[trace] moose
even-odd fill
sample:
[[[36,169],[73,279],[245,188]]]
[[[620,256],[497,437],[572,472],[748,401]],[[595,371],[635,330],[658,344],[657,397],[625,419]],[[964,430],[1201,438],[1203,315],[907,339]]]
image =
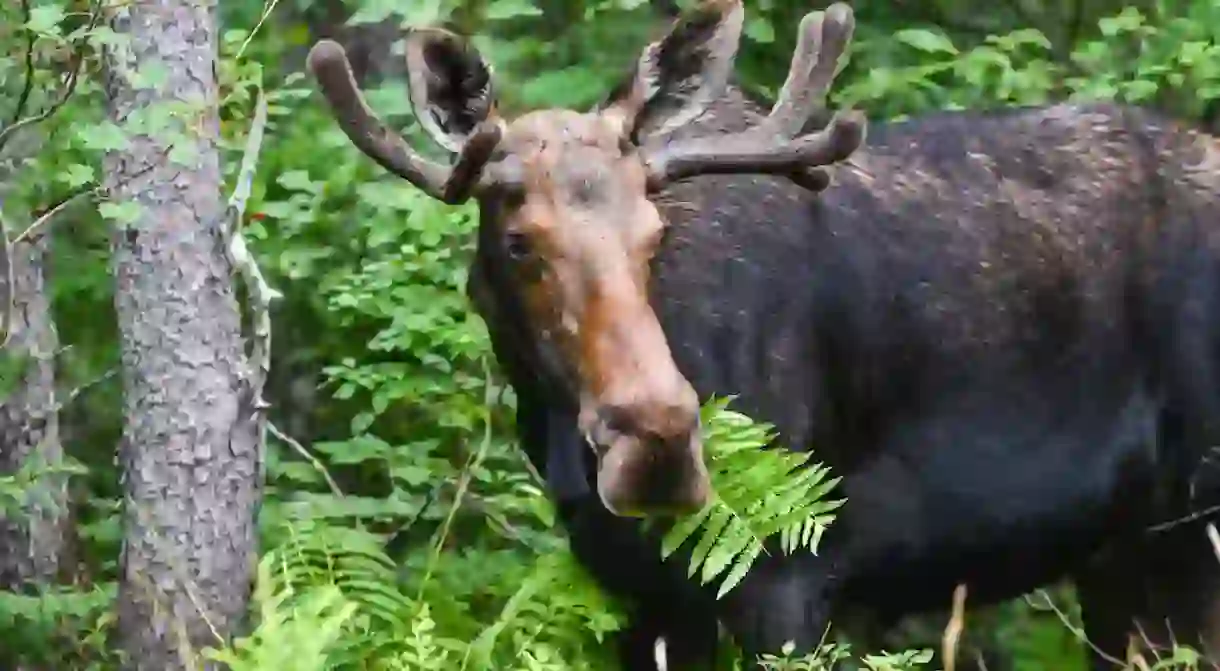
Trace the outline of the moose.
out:
[[[356,147],[390,172],[444,203],[478,202],[480,219],[467,292],[490,332],[495,355],[517,393],[519,442],[554,498],[574,552],[604,588],[635,607],[620,643],[624,669],[652,669],[654,642],[664,640],[670,668],[710,668],[721,624],[747,655],[816,648],[830,620],[888,625],[907,615],[944,609],[957,585],[966,584],[972,604],[994,603],[1066,577],[1078,587],[1094,668],[1114,668],[1133,637],[1159,645],[1180,641],[1205,653],[1220,643],[1220,570],[1204,532],[1220,502],[1220,487],[1206,461],[1220,415],[1220,142],[1149,109],[1105,103],[1060,103],[985,111],[947,111],[883,125],[847,109],[810,130],[855,27],[851,9],[839,3],[805,16],[786,81],[769,113],[729,81],[745,14],[740,0],[704,0],[643,51],[628,76],[592,110],[543,109],[508,120],[499,114],[491,67],[467,40],[440,28],[412,28],[405,37],[411,103],[422,128],[455,159],[447,166],[418,154],[365,104],[341,46],[325,39],[314,45],[308,63],[339,124]],[[776,426],[785,449],[811,450],[838,475],[845,504],[815,553],[761,555],[743,582],[720,601],[686,574],[682,552],[661,562],[657,537],[642,533],[638,518],[694,511],[711,495],[700,442],[699,401],[711,395],[737,395],[736,408]]]

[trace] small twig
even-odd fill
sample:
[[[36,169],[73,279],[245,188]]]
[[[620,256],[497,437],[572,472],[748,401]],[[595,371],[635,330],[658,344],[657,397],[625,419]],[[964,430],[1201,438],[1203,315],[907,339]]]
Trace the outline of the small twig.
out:
[[[96,185],[88,187],[83,187],[55,205],[41,215],[12,240],[13,245],[23,242],[31,238],[39,229],[47,224],[79,199],[96,196],[109,197],[113,192],[157,167],[157,162],[151,162],[128,175],[124,176],[118,183],[111,187]],[[172,144],[163,151],[158,152],[160,158],[164,160],[173,149]]]
[[[286,444],[309,462],[323,477],[334,495],[343,497],[344,493],[319,459],[300,443],[280,430],[272,423],[268,421],[266,425],[267,430],[275,437]]]
[[[79,200],[89,196],[97,195],[103,190],[96,186],[82,189],[64,199],[42,214],[11,241],[13,245],[27,241],[34,235],[36,231]]]
[[[1220,512],[1220,505],[1215,505],[1199,510],[1189,515],[1153,525],[1146,528],[1144,532],[1150,534],[1165,531],[1175,527],[1193,522],[1215,513]]]
[[[15,279],[12,254],[12,244],[9,239],[7,221],[2,211],[0,211],[0,272],[3,272],[3,285],[0,289],[0,350],[5,349],[10,341],[12,325],[15,321],[14,283]]]
[[[1206,532],[1214,553],[1218,561],[1220,561],[1220,532],[1218,532],[1214,523],[1208,523],[1206,527]]]
[[[1090,641],[1084,631],[1072,623],[1065,613],[1060,610],[1054,602],[1049,593],[1041,589],[1037,591],[1045,601],[1047,605],[1058,618],[1067,630],[1082,643],[1088,646],[1092,651],[1105,660],[1120,667],[1125,667],[1124,662],[1103,651]],[[1024,598],[1028,604],[1033,605],[1028,594]]]
[[[109,379],[118,373],[118,368],[112,368],[96,378],[78,386],[67,393],[62,400],[58,400],[42,412],[29,414],[21,428],[22,432],[31,433],[41,431],[46,427],[50,420],[72,404],[86,391]]]
[[[444,483],[436,483],[425,496],[423,503],[409,519],[400,525],[385,539],[384,546],[386,552],[392,556],[396,556],[403,552],[410,547],[410,538],[406,536],[423,517],[423,516],[437,500]]]
[[[942,639],[942,654],[944,665],[944,671],[954,671],[959,640],[964,627],[965,609],[965,602],[967,594],[967,587],[965,583],[958,583],[953,593],[951,617],[944,631]]]
[[[34,31],[29,29],[28,25],[31,19],[32,11],[29,0],[21,0],[22,15],[24,28],[27,37],[25,55],[25,76],[23,88],[18,98],[14,112],[10,120],[10,125],[15,123],[22,118],[33,88],[34,74],[34,50],[36,39]],[[0,143],[0,149],[4,146]]]
[[[15,121],[7,127],[0,131],[0,152],[18,130],[27,126],[39,123],[49,118],[65,105],[74,93],[80,78],[79,77],[84,61],[85,42],[78,46],[74,55],[74,61],[65,83],[65,88],[58,100],[38,114]],[[86,32],[91,30],[96,26],[102,15],[102,4],[99,0],[95,5],[91,13],[89,23],[86,28]]]
[[[63,401],[57,404],[55,410],[58,411],[70,405],[86,391],[108,380],[116,375],[120,370],[116,367],[108,370],[96,378],[78,386],[68,393]]]
[[[467,490],[473,478],[473,469],[482,463],[492,441],[492,426],[491,409],[493,400],[491,392],[491,373],[486,358],[482,359],[484,371],[484,407],[486,411],[484,418],[484,433],[478,449],[469,455],[460,475],[452,504],[441,526],[423,577],[420,582],[416,597],[417,603],[425,603],[423,599],[423,591],[430,578],[448,537],[451,526],[458,510],[462,505]]]
[[[510,539],[528,546],[527,542],[520,532],[503,516],[495,512],[494,508],[485,498],[468,492],[467,496],[468,506],[474,511],[483,514],[491,524],[499,529]]]
[[[264,10],[255,26],[248,34],[234,57],[233,61],[239,61],[244,54],[246,49],[279,3],[279,0],[264,1]]]

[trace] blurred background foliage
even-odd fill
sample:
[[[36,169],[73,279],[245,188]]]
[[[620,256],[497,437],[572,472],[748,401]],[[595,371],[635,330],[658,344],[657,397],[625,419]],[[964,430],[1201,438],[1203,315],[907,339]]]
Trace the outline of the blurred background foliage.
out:
[[[606,94],[646,43],[667,25],[645,0],[226,0],[219,4],[222,32],[220,67],[227,174],[233,180],[258,86],[267,92],[272,108],[246,230],[269,282],[286,296],[274,309],[274,353],[268,392],[273,423],[290,441],[272,437],[262,517],[264,550],[256,635],[229,652],[234,668],[613,669],[604,635],[618,623],[615,607],[583,581],[568,556],[548,503],[513,442],[513,390],[506,387],[490,354],[485,328],[463,295],[476,211],[434,203],[358,154],[330,117],[303,71],[304,54],[318,37],[335,37],[346,45],[372,105],[425,146],[409,113],[398,32],[403,25],[438,23],[471,36],[496,68],[502,104],[512,113],[542,106],[589,106]],[[1117,99],[1161,108],[1216,130],[1220,123],[1220,0],[992,0],[854,0],[858,26],[850,58],[830,101],[864,109],[875,123],[943,109],[981,109],[1068,99]],[[106,223],[97,211],[78,207],[56,222],[50,275],[62,349],[58,358],[61,386],[82,391],[62,413],[66,448],[88,471],[73,487],[75,567],[67,584],[48,596],[0,596],[0,649],[57,668],[112,668],[104,644],[119,547],[118,482],[114,453],[122,422],[118,378],[105,376],[119,363]],[[5,210],[31,219],[98,177],[100,153],[111,143],[92,52],[83,79],[64,110],[7,154],[1,181]],[[969,636],[991,640],[1014,671],[1084,669],[1071,590],[1062,587],[968,616]],[[747,25],[738,64],[739,84],[766,99],[783,81],[800,17],[826,3],[747,0]],[[80,0],[35,1],[36,101],[49,103],[71,59],[73,39],[105,45],[106,31],[83,32],[87,6]],[[27,34],[16,1],[0,6],[0,115],[7,116],[22,88]],[[944,618],[914,623],[899,644],[935,645]]]

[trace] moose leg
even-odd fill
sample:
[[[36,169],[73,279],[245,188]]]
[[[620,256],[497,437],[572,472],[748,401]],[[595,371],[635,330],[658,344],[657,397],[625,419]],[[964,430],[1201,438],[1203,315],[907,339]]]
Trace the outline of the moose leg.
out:
[[[1088,570],[1077,577],[1076,583],[1082,609],[1092,668],[1099,671],[1121,668],[1119,663],[1125,663],[1129,643],[1152,665],[1156,659],[1171,656],[1174,643],[1194,648],[1203,658],[1199,668],[1220,670],[1220,560],[1206,533],[1206,520],[1196,521],[1149,533],[1137,543],[1120,545],[1093,562]]]
[[[693,617],[691,612],[675,612],[670,604],[653,603],[642,607],[633,617],[628,627],[619,633],[617,641],[619,658],[623,669],[649,671],[706,671],[712,668],[716,661],[718,632],[715,618]],[[666,667],[658,669],[656,653],[658,639],[663,640]]]
[[[824,557],[805,554],[787,555],[776,553],[769,556],[761,556],[741,583],[721,601],[721,619],[739,646],[747,665],[763,654],[781,655],[785,647],[791,645],[791,656],[798,657],[815,651],[826,633],[834,583],[831,572],[833,563]]]
[[[663,562],[659,544],[641,533],[635,520],[615,516],[608,512],[595,494],[559,502],[559,515],[568,533],[573,553],[604,590],[634,606],[630,625],[618,638],[619,653],[624,670],[656,671],[655,648],[657,638],[664,638],[668,671],[712,668],[717,650],[718,630],[712,597],[687,578],[681,554]]]

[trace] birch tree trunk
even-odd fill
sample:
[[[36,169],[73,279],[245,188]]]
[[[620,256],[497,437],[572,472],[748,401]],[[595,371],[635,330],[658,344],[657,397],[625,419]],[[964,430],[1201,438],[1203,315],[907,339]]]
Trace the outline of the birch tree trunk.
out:
[[[110,215],[115,221],[112,250],[123,367],[125,425],[121,448],[125,495],[125,538],[121,561],[118,626],[131,668],[154,670],[211,668],[197,658],[202,648],[226,642],[244,621],[256,559],[255,513],[260,493],[256,424],[233,279],[222,245],[221,217],[224,209],[218,151],[217,33],[215,4],[206,0],[146,0],[118,4],[108,19],[124,42],[107,51],[105,79],[111,119],[121,128],[141,116],[165,128],[151,135],[129,133],[130,146],[107,156],[107,184],[111,189]]]

